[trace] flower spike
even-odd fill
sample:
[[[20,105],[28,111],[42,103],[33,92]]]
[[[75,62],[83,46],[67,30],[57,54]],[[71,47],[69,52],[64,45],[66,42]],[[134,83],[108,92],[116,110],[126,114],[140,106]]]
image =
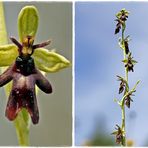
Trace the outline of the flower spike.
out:
[[[119,94],[122,94],[122,98],[118,101],[119,100],[114,100],[117,102],[121,109],[121,120],[122,118],[121,126],[117,125],[116,126],[116,131],[113,132],[114,136],[115,134],[115,139],[116,143],[121,145],[122,146],[127,146],[126,129],[126,116],[125,107],[126,105],[129,109],[133,101],[131,97],[136,90],[136,87],[140,81],[137,82],[133,88],[133,89],[130,90],[129,81],[129,73],[130,71],[134,72],[134,65],[138,62],[133,59],[129,46],[129,41],[131,40],[129,35],[125,37],[126,24],[127,18],[128,20],[129,11],[125,10],[127,9],[121,9],[116,15],[116,20],[117,22],[115,30],[115,34],[118,34],[121,30],[121,37],[120,37],[118,42],[119,46],[122,50],[123,54],[123,58],[122,62],[124,63],[124,70],[125,72],[124,77],[118,76],[117,74],[118,80],[119,82],[120,80],[119,91],[118,89]]]

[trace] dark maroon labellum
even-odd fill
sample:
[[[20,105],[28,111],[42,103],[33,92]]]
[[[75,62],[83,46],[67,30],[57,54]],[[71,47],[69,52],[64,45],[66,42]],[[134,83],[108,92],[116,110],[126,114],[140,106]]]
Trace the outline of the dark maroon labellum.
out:
[[[6,84],[12,80],[13,81],[12,86],[12,90],[11,90],[6,109],[6,114],[5,112],[6,117],[10,120],[14,120],[17,116],[17,115],[22,108],[26,108],[30,115],[32,120],[33,124],[37,124],[39,120],[39,114],[36,96],[35,89],[35,85],[37,85],[40,89],[46,93],[50,93],[52,92],[52,88],[50,83],[35,66],[34,59],[30,56],[32,55],[35,48],[32,47],[36,47],[37,48],[45,46],[49,44],[49,41],[47,42],[35,45],[29,44],[30,38],[30,37],[25,38],[28,39],[28,44],[24,44],[23,42],[22,46],[18,41],[13,38],[10,39],[18,46],[19,55],[16,59],[16,60],[4,73],[0,75],[0,87],[4,86]],[[23,49],[26,52],[22,52]],[[27,50],[31,50],[31,54],[30,51]]]
[[[123,135],[122,130],[120,126],[116,125],[116,128],[115,129],[117,130],[116,137],[116,143],[119,144],[123,142]]]
[[[124,41],[125,47],[125,51],[127,55],[129,53],[129,49],[128,40],[126,40]]]
[[[121,24],[119,20],[117,19],[115,20],[119,23],[116,24],[115,33],[115,34],[119,33],[121,28]]]
[[[129,109],[132,101],[133,102],[132,98],[131,100],[131,95],[133,94],[129,94],[125,99],[125,104]]]

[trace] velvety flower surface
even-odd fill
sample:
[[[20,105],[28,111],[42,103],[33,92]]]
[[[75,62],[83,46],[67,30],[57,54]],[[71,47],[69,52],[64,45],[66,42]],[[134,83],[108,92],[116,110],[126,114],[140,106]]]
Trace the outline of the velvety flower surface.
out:
[[[0,46],[0,66],[9,66],[4,73],[0,75],[0,86],[3,86],[11,81],[12,81],[11,91],[9,97],[6,109],[6,114],[5,112],[6,117],[10,120],[14,120],[23,107],[28,111],[34,124],[37,124],[39,120],[39,114],[36,96],[35,88],[36,84],[43,92],[48,93],[52,93],[52,87],[50,83],[44,75],[39,71],[41,70],[45,72],[56,72],[61,69],[69,66],[70,62],[64,57],[52,51],[42,48],[47,45],[52,41],[48,40],[45,42],[39,44],[33,45],[38,25],[38,14],[37,9],[33,6],[25,6],[21,11],[19,15],[18,23],[20,42],[15,39],[16,38],[10,37],[11,41],[15,44],[11,44]]]

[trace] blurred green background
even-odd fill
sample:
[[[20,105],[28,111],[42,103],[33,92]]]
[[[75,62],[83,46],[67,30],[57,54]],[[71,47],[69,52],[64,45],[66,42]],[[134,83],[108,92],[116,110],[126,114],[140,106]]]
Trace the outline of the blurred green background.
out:
[[[40,120],[38,125],[33,125],[31,122],[30,138],[30,142],[31,146],[68,146],[72,144],[72,67],[59,71],[61,72],[53,73],[48,74],[48,79],[51,83],[53,88],[53,94],[48,95],[40,91],[37,97],[40,115]],[[55,48],[57,52],[61,54],[71,61],[72,61],[72,2],[4,2],[5,15],[6,19],[6,24],[8,35],[8,37],[13,36],[18,39],[17,28],[17,17],[22,7],[26,5],[32,5],[36,6],[39,12],[39,17],[40,17],[38,30],[37,35],[35,39],[35,43],[39,43],[46,40],[50,38],[53,40],[52,44],[45,48],[51,49]],[[13,127],[13,122],[8,121],[5,117],[5,111],[7,99],[4,93],[4,89],[2,87],[0,90],[0,146],[18,146],[14,125]]]

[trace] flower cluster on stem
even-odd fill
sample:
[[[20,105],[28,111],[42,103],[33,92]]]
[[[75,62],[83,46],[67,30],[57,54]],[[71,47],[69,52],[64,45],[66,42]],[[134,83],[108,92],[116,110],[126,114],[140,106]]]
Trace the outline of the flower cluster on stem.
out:
[[[117,34],[121,32],[121,37],[119,40],[119,45],[123,52],[123,58],[122,62],[124,63],[125,75],[124,77],[117,75],[118,79],[119,82],[120,80],[119,93],[119,94],[123,94],[123,95],[120,101],[116,100],[116,101],[119,105],[121,109],[122,119],[122,121],[121,126],[117,125],[116,131],[115,131],[111,134],[115,135],[116,143],[121,145],[122,146],[126,146],[126,124],[125,107],[126,105],[128,109],[129,108],[131,107],[131,102],[133,102],[133,99],[131,98],[136,90],[137,84],[138,86],[139,80],[132,89],[129,88],[128,77],[128,73],[132,71],[133,73],[134,71],[134,65],[138,62],[133,59],[132,54],[129,47],[130,36],[129,35],[125,37],[126,22],[128,17],[129,13],[126,9],[123,9],[117,13],[116,16],[116,20],[117,22],[115,30],[115,34]]]

